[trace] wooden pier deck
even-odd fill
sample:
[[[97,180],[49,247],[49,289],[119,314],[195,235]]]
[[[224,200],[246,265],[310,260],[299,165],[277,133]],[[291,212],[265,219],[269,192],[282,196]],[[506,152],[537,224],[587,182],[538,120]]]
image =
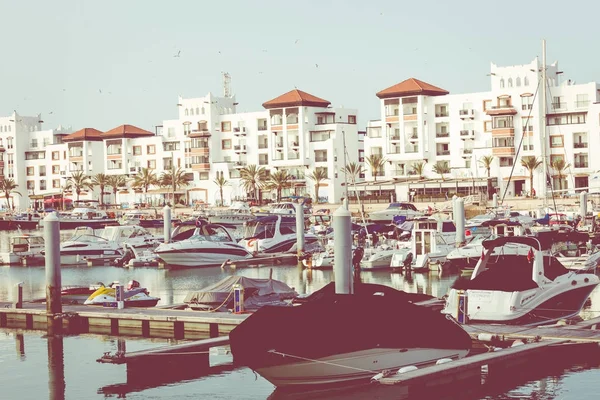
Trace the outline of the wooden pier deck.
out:
[[[198,339],[211,338],[226,335],[236,326],[246,318],[249,314],[237,314],[222,312],[209,312],[155,308],[129,308],[119,309],[107,307],[80,305],[62,305],[63,330],[70,333],[92,333],[144,337],[153,337],[183,339]],[[12,303],[0,302],[0,327],[28,329],[47,329],[46,303],[24,303],[22,308],[12,308]]]

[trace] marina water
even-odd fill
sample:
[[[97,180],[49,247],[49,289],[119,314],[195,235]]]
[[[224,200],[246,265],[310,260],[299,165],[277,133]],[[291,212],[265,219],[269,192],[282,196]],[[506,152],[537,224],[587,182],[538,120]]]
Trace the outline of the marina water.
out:
[[[43,331],[25,331],[4,328],[0,332],[0,399],[45,399],[47,392],[50,399],[90,399],[108,397],[139,399],[157,398],[161,399],[182,398],[248,399],[285,398],[271,384],[248,369],[231,367],[231,355],[226,352],[216,352],[210,355],[211,375],[194,369],[192,364],[184,375],[168,377],[153,375],[152,371],[139,371],[135,378],[123,365],[100,364],[95,361],[106,352],[114,353],[121,349],[133,351],[178,343],[174,340],[121,338],[91,334],[49,339]],[[272,271],[273,278],[283,281],[302,294],[318,290],[332,280],[333,271],[308,270],[292,266],[285,266],[233,269],[229,267],[175,270],[151,268],[126,269],[108,266],[93,267],[62,267],[62,285],[88,285],[98,282],[109,283],[113,281],[125,282],[135,279],[148,288],[151,294],[161,298],[159,305],[180,304],[188,292],[202,288],[231,275],[242,275],[255,278],[267,278]],[[534,381],[508,382],[501,386],[484,387],[486,391],[460,397],[478,399],[540,398],[547,399],[595,399],[600,391],[600,362],[595,365],[576,366],[566,370],[539,372]],[[361,272],[361,282],[384,284],[408,292],[429,294],[438,297],[444,296],[458,275],[443,275],[436,271],[408,276],[387,271]],[[45,297],[45,272],[43,267],[0,267],[0,301],[10,301],[17,283],[22,282],[25,301]],[[399,398],[393,391],[371,387],[356,391],[326,394],[319,397],[326,399],[340,398],[363,399],[369,398],[390,399]],[[581,314],[586,319],[600,315],[600,288],[591,295],[591,301]],[[7,249],[11,232],[0,232],[0,252]],[[440,398],[450,398],[462,392],[458,386],[455,393],[440,394]],[[314,337],[307,340],[318,340],[318,331]]]

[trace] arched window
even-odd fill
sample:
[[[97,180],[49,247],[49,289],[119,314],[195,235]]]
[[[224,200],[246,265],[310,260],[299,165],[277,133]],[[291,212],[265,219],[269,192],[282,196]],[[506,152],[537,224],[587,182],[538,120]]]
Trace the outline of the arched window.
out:
[[[199,109],[197,106],[195,111],[196,115],[199,115]]]
[[[4,127],[0,126],[0,132],[3,132],[3,128]]]
[[[529,86],[529,82],[528,77],[524,77],[524,86]]]
[[[11,132],[11,127],[9,124],[8,128],[8,132]],[[6,132],[6,129],[5,130]]]
[[[515,82],[517,87],[520,87],[521,85],[521,81],[520,77],[518,77],[516,78],[516,82]]]
[[[187,116],[189,115],[189,111],[186,107],[185,111],[184,115],[185,113],[185,116]]]
[[[504,88],[505,86],[505,82],[503,78],[501,79],[500,80],[500,88]]]
[[[513,87],[513,82],[512,78],[509,78],[508,81],[508,87]]]
[[[204,105],[201,110],[203,111],[201,111],[203,116],[205,114],[205,110]]]

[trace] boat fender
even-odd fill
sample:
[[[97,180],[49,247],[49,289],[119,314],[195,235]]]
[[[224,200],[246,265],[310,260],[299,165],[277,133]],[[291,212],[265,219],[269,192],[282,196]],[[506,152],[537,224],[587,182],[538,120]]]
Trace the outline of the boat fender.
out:
[[[401,374],[413,371],[418,369],[418,367],[411,365],[412,366],[407,366],[400,368],[397,372],[397,374]]]
[[[436,361],[436,365],[439,365],[451,362],[454,361],[450,358],[442,358],[444,359],[440,359]]]
[[[578,281],[574,280],[570,283],[574,286],[578,283],[576,282]]]
[[[484,342],[491,342],[498,339],[497,335],[496,335],[489,333],[480,333],[477,338],[478,338],[479,341]]]
[[[495,352],[503,350],[503,348],[499,347],[494,347],[493,350]]]
[[[515,340],[511,345],[511,347],[516,347],[521,346],[525,344],[522,340]]]
[[[370,381],[373,382],[377,382],[384,377],[383,371],[373,376]]]

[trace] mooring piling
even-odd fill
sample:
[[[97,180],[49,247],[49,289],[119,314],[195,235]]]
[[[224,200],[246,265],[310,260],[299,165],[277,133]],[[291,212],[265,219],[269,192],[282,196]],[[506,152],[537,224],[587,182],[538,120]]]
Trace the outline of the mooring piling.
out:
[[[353,294],[353,285],[352,250],[351,221],[351,212],[342,206],[333,213],[333,231],[335,235],[334,248],[334,262],[335,290],[337,294]]]
[[[46,306],[48,333],[52,334],[56,332],[60,332],[62,325],[62,318],[59,317],[62,313],[61,290],[60,247],[60,222],[57,215],[54,211],[44,218],[45,263],[46,281]]]

